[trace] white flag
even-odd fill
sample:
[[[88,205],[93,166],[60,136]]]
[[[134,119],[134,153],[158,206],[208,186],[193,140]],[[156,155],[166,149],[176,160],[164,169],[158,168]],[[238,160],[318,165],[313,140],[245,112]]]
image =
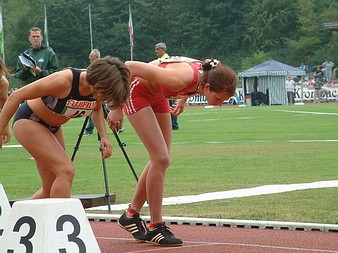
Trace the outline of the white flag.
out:
[[[4,61],[4,43],[3,28],[2,13],[2,9],[0,5],[0,55],[3,59]]]
[[[129,6],[129,17],[128,30],[130,37],[130,48],[131,56],[131,60],[133,60],[134,50],[134,35],[133,28],[132,17],[130,5]]]
[[[44,4],[44,36],[45,46],[48,47],[49,47],[48,34],[47,19],[47,15],[46,4]]]

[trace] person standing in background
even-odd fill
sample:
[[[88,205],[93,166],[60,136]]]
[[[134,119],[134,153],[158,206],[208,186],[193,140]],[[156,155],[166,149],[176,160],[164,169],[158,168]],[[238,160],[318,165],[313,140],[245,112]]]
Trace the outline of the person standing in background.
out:
[[[85,131],[83,135],[85,136],[89,136],[93,134],[94,126],[94,124],[91,117],[89,117],[88,125],[86,127]],[[101,54],[99,50],[98,49],[94,49],[90,52],[89,57],[89,58],[90,64],[101,57]]]
[[[155,45],[155,54],[156,54],[158,58],[166,59],[170,57],[169,56],[166,51],[166,44],[161,42]],[[179,130],[178,121],[177,116],[175,116],[172,114],[171,113],[172,130]],[[169,104],[172,109],[175,104],[176,106],[176,101],[172,99],[169,99]]]
[[[319,78],[320,81],[322,81],[324,76],[324,73],[321,67],[322,66],[318,66],[316,69],[315,73],[314,74],[314,78]]]
[[[332,69],[334,65],[334,63],[329,59],[327,59],[322,65],[325,69],[325,76],[326,80],[324,81],[328,82],[332,77]]]
[[[287,92],[288,104],[294,104],[294,94],[295,82],[292,78],[291,76],[288,76],[286,81],[285,82],[285,87]]]
[[[32,27],[29,32],[28,40],[32,43],[30,48],[23,52],[31,56],[35,61],[37,65],[30,69],[23,65],[19,59],[17,63],[15,76],[23,81],[25,85],[44,77],[45,77],[59,70],[58,60],[55,53],[51,47],[47,47],[42,44],[43,38],[41,29],[37,27]]]
[[[323,84],[318,77],[317,79],[316,77],[314,84],[313,83],[314,91],[314,103],[320,103],[320,97],[321,91]]]
[[[7,100],[8,96],[8,91],[9,83],[7,79],[4,74],[11,76],[11,74],[5,64],[2,58],[0,58],[0,114],[4,105]],[[2,142],[5,143],[9,142],[10,140],[10,131],[9,124],[7,124],[2,135],[0,138],[2,138]]]

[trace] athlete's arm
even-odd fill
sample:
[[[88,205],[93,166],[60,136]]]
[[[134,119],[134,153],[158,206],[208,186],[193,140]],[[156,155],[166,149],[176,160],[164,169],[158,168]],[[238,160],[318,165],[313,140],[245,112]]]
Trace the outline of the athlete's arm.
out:
[[[102,106],[102,102],[98,101],[97,106],[94,110],[91,116],[91,117],[96,128],[100,136],[101,145],[101,149],[103,153],[102,159],[103,158],[107,158],[111,156],[112,154],[112,146],[109,140],[105,124],[103,111]]]
[[[22,101],[38,98],[43,96],[52,95],[59,97],[61,97],[65,94],[70,91],[71,87],[71,83],[72,77],[69,69],[69,73],[66,69],[65,71],[58,72],[44,78],[40,79],[17,90],[13,92],[8,98],[5,104],[2,109],[0,116],[0,136],[2,136],[5,128],[16,111]],[[2,145],[1,141],[0,148]]]

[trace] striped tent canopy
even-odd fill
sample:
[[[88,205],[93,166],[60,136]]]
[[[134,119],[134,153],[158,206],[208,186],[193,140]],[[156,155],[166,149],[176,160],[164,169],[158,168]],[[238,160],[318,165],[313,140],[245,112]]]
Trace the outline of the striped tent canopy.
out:
[[[263,93],[269,97],[269,105],[277,104],[281,104],[283,105],[288,104],[286,88],[285,87],[285,81],[287,76],[305,76],[306,72],[298,68],[293,67],[274,60],[269,60],[238,74],[242,81],[243,91],[244,89],[244,94],[250,94],[253,96],[259,92]]]
[[[302,70],[285,64],[274,60],[269,60],[265,62],[246,70],[243,72],[239,73],[239,77],[245,77],[266,76],[284,76],[288,75],[295,76],[301,76],[306,74],[306,72]]]
[[[323,25],[325,30],[332,31],[330,30],[334,31],[337,31],[338,29],[338,22],[332,22],[328,23],[324,23]]]

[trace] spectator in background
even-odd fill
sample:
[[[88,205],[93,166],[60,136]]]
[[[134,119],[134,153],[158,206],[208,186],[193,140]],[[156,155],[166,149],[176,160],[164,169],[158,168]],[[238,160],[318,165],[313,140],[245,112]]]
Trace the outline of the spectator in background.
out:
[[[324,73],[320,66],[316,68],[318,69],[315,71],[314,78],[319,78],[320,81],[322,81],[324,76]]]
[[[94,126],[94,124],[91,117],[89,117],[88,125],[86,126],[85,133],[83,135],[85,136],[89,136],[93,134]],[[89,55],[89,59],[90,63],[91,63],[100,58],[101,56],[100,51],[97,49],[93,49],[90,53]]]
[[[314,103],[320,103],[320,98],[321,90],[323,85],[323,81],[322,83],[318,77],[315,80],[313,87],[314,87]]]
[[[288,104],[294,104],[294,89],[296,84],[292,77],[290,76],[288,76],[286,81],[285,82],[285,87],[287,92]]]
[[[322,65],[325,69],[325,81],[329,81],[332,77],[332,69],[334,65],[334,63],[329,59],[327,59]]]
[[[15,76],[23,81],[25,85],[44,77],[45,77],[55,72],[59,69],[58,61],[55,53],[51,47],[47,47],[42,44],[43,38],[41,29],[37,27],[32,27],[29,32],[28,40],[30,41],[31,47],[24,52],[31,56],[36,62],[36,66],[30,69],[25,66],[24,67],[19,59],[17,64]]]
[[[302,61],[301,64],[298,68],[304,71],[306,71],[306,67]]]
[[[334,70],[335,74],[335,79],[338,79],[338,68],[337,66]]]
[[[169,58],[169,56],[166,52],[166,44],[161,42],[162,43],[157,43],[155,46],[155,54],[156,54],[158,58],[162,58],[165,59]]]
[[[166,51],[166,44],[161,42],[162,43],[157,43],[155,46],[155,54],[156,54],[158,58],[166,59],[170,57],[169,56]],[[179,130],[178,121],[177,116],[175,116],[172,114],[171,113],[172,130]],[[172,109],[176,104],[176,100],[170,99],[169,100],[169,104]]]
[[[7,100],[8,96],[8,91],[9,83],[7,79],[4,74],[11,76],[11,74],[5,64],[2,58],[0,58],[0,113],[4,105]],[[2,136],[0,136],[1,139],[2,137],[2,142],[5,143],[9,142],[10,140],[10,131],[9,124],[7,124],[7,125],[4,129]]]
[[[328,86],[333,86],[335,83],[333,79],[332,78],[328,80],[327,83]]]
[[[308,77],[308,80],[306,84],[309,88],[313,88],[314,82],[313,78],[312,77]]]

